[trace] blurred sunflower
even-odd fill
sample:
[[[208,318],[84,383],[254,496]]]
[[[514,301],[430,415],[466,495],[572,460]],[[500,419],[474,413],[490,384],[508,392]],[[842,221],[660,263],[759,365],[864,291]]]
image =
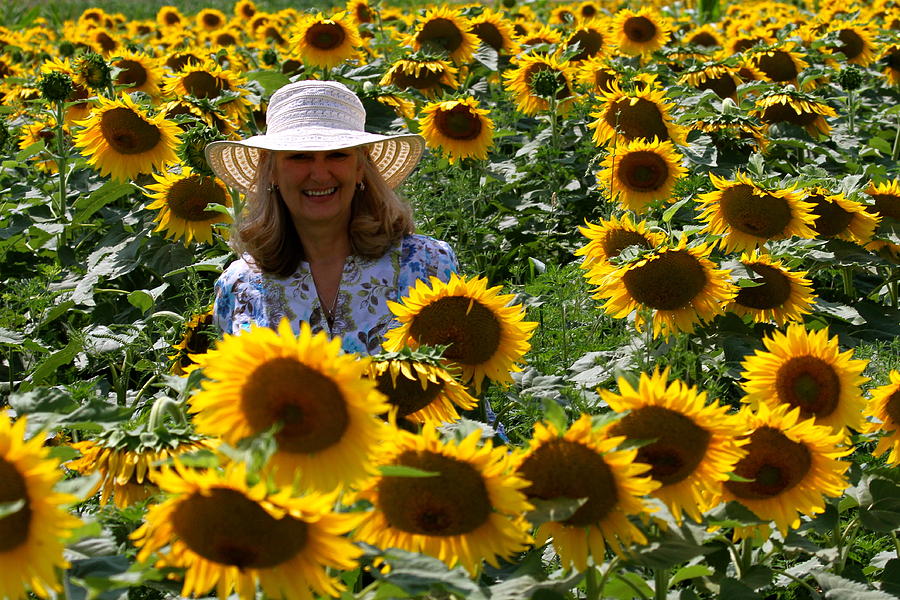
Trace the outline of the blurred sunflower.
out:
[[[900,464],[900,372],[893,370],[889,374],[890,379],[889,383],[871,390],[871,399],[867,406],[865,414],[874,418],[881,422],[866,422],[866,432],[871,434],[880,432],[884,434],[879,438],[877,446],[873,452],[874,456],[880,456],[891,450],[886,461],[893,466]]]
[[[615,38],[618,49],[621,53],[628,55],[644,55],[649,54],[659,49],[668,42],[671,34],[670,23],[652,8],[642,8],[637,11],[623,9],[616,13],[612,19],[610,27],[611,33]]]
[[[619,74],[610,64],[609,57],[604,56],[594,56],[583,61],[578,65],[577,76],[577,80],[589,87],[590,91],[597,92],[608,92],[612,91],[612,84],[618,82],[619,78]]]
[[[418,22],[408,41],[416,50],[434,50],[445,52],[454,63],[461,64],[469,62],[479,43],[479,38],[471,32],[471,23],[458,9],[447,6],[439,6],[428,10]]]
[[[813,205],[812,212],[816,219],[812,226],[818,238],[837,238],[863,245],[872,240],[876,226],[880,222],[880,217],[867,213],[865,205],[846,198],[842,193],[834,194],[822,187],[814,187],[805,189],[807,193],[805,200]]]
[[[213,325],[213,308],[209,307],[206,311],[192,315],[184,325],[181,341],[172,347],[178,352],[168,358],[173,361],[169,372],[181,376],[186,375],[197,368],[196,357],[207,352],[218,335],[218,331]]]
[[[92,106],[88,100],[91,96],[86,84],[81,76],[77,73],[70,59],[53,58],[41,64],[40,73],[49,73],[60,72],[69,75],[72,80],[72,91],[66,99],[67,104],[65,120],[66,126],[72,126],[75,122],[86,118],[91,114]],[[17,95],[23,100],[29,100],[28,89],[21,85],[17,90]]]
[[[814,418],[816,425],[827,426],[837,433],[846,427],[861,432],[863,425],[863,411],[865,403],[861,387],[869,378],[861,376],[869,361],[852,359],[853,351],[840,352],[837,335],[829,340],[827,328],[808,332],[803,324],[790,324],[785,333],[777,331],[763,340],[766,350],[758,350],[741,364],[744,370],[741,375],[745,380],[742,385],[746,395],[742,400],[756,410],[763,403],[773,408],[786,403],[791,409],[798,408],[802,419]]]
[[[859,21],[838,21],[831,24],[829,31],[836,31],[838,45],[833,48],[834,51],[844,54],[848,63],[859,65],[863,67],[867,66],[875,60],[875,51],[874,35],[868,26]]]
[[[535,534],[535,543],[541,545],[551,539],[565,569],[573,565],[579,570],[587,569],[588,555],[598,564],[602,562],[607,546],[619,555],[633,543],[645,544],[646,536],[629,519],[629,515],[641,515],[652,510],[641,497],[652,492],[660,485],[646,475],[650,465],[637,463],[637,449],[619,450],[624,437],[607,437],[593,428],[591,415],[583,414],[564,432],[559,431],[552,423],[536,422],[529,449],[518,458],[517,474],[530,484],[524,490],[529,500],[586,499],[585,503],[565,520],[548,522],[540,525]]]
[[[307,322],[301,323],[299,337],[294,334],[286,318],[279,325],[277,331],[264,327],[254,327],[238,336],[225,335],[214,349],[197,358],[207,380],[203,382],[203,389],[189,399],[197,430],[202,433],[221,437],[232,446],[243,439],[269,430],[278,423],[282,426],[274,436],[278,446],[268,465],[279,485],[290,485],[298,475],[303,488],[327,491],[359,481],[371,473],[372,454],[382,435],[382,425],[376,417],[389,409],[382,395],[376,391],[374,382],[363,378],[369,359],[340,353],[340,338],[329,339],[323,331],[313,335]]]
[[[555,76],[557,108],[559,114],[564,115],[570,110],[574,100],[573,79],[572,67],[567,63],[561,63],[554,57],[538,54],[527,54],[511,61],[512,68],[503,72],[503,77],[507,80],[505,88],[514,95],[517,109],[524,114],[531,116],[541,111],[548,110],[550,105],[548,98],[553,93],[543,94],[543,90],[535,89],[535,75],[542,71],[548,71]]]
[[[156,59],[146,54],[130,51],[119,52],[120,58],[113,61],[112,65],[120,70],[114,77],[113,83],[118,86],[124,86],[124,93],[144,92],[153,97],[160,96],[160,89],[159,85],[163,76],[162,68]]]
[[[706,24],[690,29],[682,38],[682,42],[689,45],[700,46],[706,48],[721,48],[725,46],[725,42],[723,37],[719,30],[712,24]]]
[[[614,83],[609,92],[600,92],[599,97],[600,105],[598,110],[589,114],[595,119],[588,126],[594,130],[593,139],[598,146],[638,139],[649,141],[655,137],[661,141],[670,141],[678,146],[686,143],[686,130],[674,123],[670,115],[671,104],[666,101],[665,92],[652,86],[641,86],[627,92]]]
[[[601,8],[599,4],[593,0],[584,0],[578,4],[576,11],[579,20],[590,20],[601,16]]]
[[[722,99],[727,98],[737,101],[736,88],[743,82],[735,69],[721,64],[704,64],[694,68],[685,69],[678,83],[689,85],[700,90],[711,90]]]
[[[257,13],[257,8],[253,0],[238,0],[234,6],[234,14],[239,19],[250,19]]]
[[[565,4],[553,7],[547,22],[552,26],[569,26],[577,21],[577,16],[570,4]]]
[[[159,554],[158,566],[185,568],[185,577],[181,592],[182,596],[207,596],[214,587],[219,598],[228,598],[233,592],[242,600],[254,600],[258,583],[266,597],[288,600],[307,600],[314,594],[336,598],[346,587],[326,569],[353,570],[362,551],[343,536],[357,525],[360,514],[331,512],[336,498],[332,495],[310,494],[291,498],[289,489],[274,493],[267,491],[265,481],[248,486],[244,464],[232,464],[222,473],[215,470],[194,471],[184,468],[176,461],[174,471],[167,468],[154,478],[160,488],[170,496],[164,503],[150,507],[143,525],[130,535],[139,549],[138,560],[145,563],[155,553]]]
[[[429,423],[438,427],[441,423],[457,421],[460,417],[455,408],[471,411],[477,404],[477,399],[468,394],[464,386],[458,383],[449,371],[435,362],[406,358],[398,354],[398,358],[374,361],[366,374],[377,382],[377,389],[386,396],[388,402],[396,412],[396,417],[419,423]]]
[[[398,351],[406,346],[415,349],[422,345],[432,346],[449,345],[442,357],[460,366],[462,383],[473,382],[478,393],[485,377],[502,384],[512,381],[510,372],[521,370],[517,364],[531,347],[529,340],[538,323],[524,321],[525,313],[520,304],[508,305],[514,296],[499,294],[500,286],[487,288],[487,278],[465,278],[452,273],[450,281],[445,283],[433,276],[428,284],[420,279],[399,302],[387,302],[400,325],[386,333],[384,347],[386,351]]]
[[[885,66],[883,73],[889,81],[891,85],[900,86],[900,44],[894,44],[884,48],[880,59]]]
[[[297,47],[304,63],[316,67],[330,69],[348,60],[358,57],[362,41],[356,28],[346,17],[346,13],[340,12],[329,17],[319,14],[307,16],[299,25],[295,36],[291,38],[291,44]]]
[[[478,100],[470,96],[459,99],[434,102],[426,105],[422,110],[420,118],[421,133],[429,147],[433,149],[440,149],[447,153],[451,164],[462,158],[473,158],[486,161],[488,151],[491,147],[494,127],[493,122],[488,116],[490,111],[479,108]]]
[[[589,269],[596,265],[602,265],[615,269],[610,260],[615,258],[626,248],[630,246],[637,246],[642,249],[650,250],[663,244],[666,239],[665,233],[649,230],[648,225],[645,221],[633,222],[630,215],[626,213],[620,217],[614,216],[607,220],[602,220],[595,225],[586,222],[586,227],[579,227],[579,231],[590,241],[575,252],[575,256],[585,256],[580,268]],[[591,280],[592,284],[599,285],[599,282]]]
[[[811,137],[816,138],[830,135],[831,128],[824,117],[837,117],[835,110],[823,103],[819,102],[810,95],[794,91],[782,90],[777,92],[763,95],[756,102],[751,114],[757,115],[765,124],[771,124],[787,122],[804,128]]]
[[[865,192],[874,200],[874,205],[870,207],[872,212],[878,216],[883,220],[900,222],[900,179],[894,179],[877,185],[871,181]]]
[[[601,164],[602,170],[597,173],[598,184],[607,189],[611,199],[618,202],[624,209],[631,210],[639,214],[645,212],[651,203],[659,200],[670,201],[672,192],[678,180],[686,175],[687,171],[681,164],[684,158],[675,151],[674,147],[670,141],[659,142],[655,137],[649,142],[639,138],[615,146]]]
[[[122,43],[115,34],[115,33],[103,27],[97,27],[86,33],[84,37],[84,41],[99,54],[105,58],[108,58],[118,53],[122,47]]]
[[[743,53],[757,46],[771,43],[774,41],[768,33],[762,29],[754,27],[745,30],[739,30],[731,29],[726,32],[725,41],[725,48],[722,55],[729,56]]]
[[[183,27],[186,23],[186,19],[175,6],[167,5],[162,7],[157,11],[156,20],[159,25],[164,28]]]
[[[227,22],[227,16],[221,11],[214,8],[204,8],[199,11],[194,18],[196,26],[199,30],[209,32],[219,29],[225,26]]]
[[[360,497],[370,501],[374,507],[353,535],[355,540],[387,549],[393,547],[426,554],[440,559],[452,568],[459,563],[472,575],[480,572],[483,560],[499,568],[498,557],[507,558],[526,549],[531,540],[523,514],[532,508],[520,490],[528,484],[511,472],[511,458],[504,447],[494,448],[490,440],[478,447],[481,431],[477,429],[460,442],[442,442],[432,425],[426,425],[420,435],[398,430],[390,444],[379,452],[379,465],[389,467],[409,467],[432,473],[426,477],[382,475],[371,480],[359,493]]]
[[[649,311],[653,313],[652,322],[654,338],[661,334],[665,337],[677,332],[692,332],[696,324],[707,321],[724,312],[723,304],[733,299],[737,292],[729,279],[730,271],[717,269],[715,264],[708,259],[710,251],[705,244],[688,249],[685,237],[675,247],[659,247],[617,267],[602,278],[593,298],[606,301],[602,308],[615,318],[624,318],[635,311],[635,327],[642,332]],[[595,266],[587,275],[593,279]]]
[[[726,310],[742,316],[750,316],[754,322],[764,323],[774,321],[781,327],[790,322],[802,321],[805,314],[810,314],[815,296],[812,291],[812,282],[806,278],[806,272],[797,272],[789,270],[779,261],[766,254],[754,250],[751,254],[743,253],[740,261],[749,276],[747,280],[756,285],[740,287],[732,303],[727,306]]]
[[[208,38],[211,48],[215,50],[237,46],[242,44],[244,39],[243,32],[238,28],[230,26],[210,33]]]
[[[454,89],[459,85],[456,77],[457,69],[448,62],[440,59],[418,59],[411,57],[397,60],[385,73],[381,80],[379,85],[393,85],[401,89],[407,89],[411,87],[430,97],[439,90],[442,85]]]
[[[34,168],[46,173],[58,173],[57,161],[53,156],[56,151],[57,122],[55,117],[50,114],[44,114],[40,119],[22,126],[20,139],[18,145],[20,149],[25,149],[42,140],[45,145],[45,150],[27,160],[33,161]],[[64,132],[68,134],[68,127],[64,126]]]
[[[800,53],[795,52],[796,44],[792,42],[786,42],[773,47],[764,47],[759,50],[749,50],[749,57],[753,66],[763,73],[766,79],[775,83],[791,83],[798,88],[797,78],[800,72],[809,66]]]
[[[188,66],[202,65],[205,61],[201,52],[194,50],[179,50],[169,52],[164,55],[163,65],[170,68],[173,72],[178,72]]]
[[[792,188],[781,190],[767,190],[759,187],[741,172],[736,172],[734,180],[726,180],[710,172],[710,177],[716,190],[699,196],[697,202],[703,207],[700,219],[707,224],[703,231],[723,236],[719,241],[720,247],[727,252],[738,250],[751,251],[771,240],[785,239],[794,236],[809,239],[816,237],[811,227],[814,221],[811,204],[802,200],[804,192]]]
[[[222,111],[227,118],[240,122],[245,116],[247,111],[251,106],[246,97],[248,93],[242,86],[245,80],[240,74],[231,69],[225,69],[215,61],[207,60],[200,63],[189,62],[174,73],[168,75],[163,85],[166,96],[182,99],[188,95],[200,100],[209,100],[218,98],[225,93],[235,93],[226,101],[216,103],[216,108]]]
[[[477,36],[480,41],[499,53],[514,55],[518,52],[518,45],[515,39],[516,35],[513,26],[502,13],[486,8],[478,15],[470,19],[470,32]]]
[[[541,26],[531,30],[519,37],[518,41],[520,45],[526,48],[542,44],[555,45],[559,45],[562,41],[562,34],[558,31],[546,25]]]
[[[800,526],[800,516],[822,513],[825,508],[824,496],[839,497],[848,484],[844,474],[850,463],[838,459],[852,452],[852,448],[840,447],[842,435],[814,423],[813,419],[800,420],[800,411],[785,405],[772,409],[763,404],[756,412],[742,411],[750,431],[749,442],[743,449],[747,454],[735,466],[734,473],[742,479],[726,481],[723,488],[723,501],[737,500],[762,520],[774,521],[782,535]],[[734,534],[736,539],[752,536],[761,530],[759,526],[735,527]]]
[[[374,12],[368,1],[369,0],[348,0],[345,9],[347,13],[356,25],[367,23],[372,23],[374,20]]]
[[[162,112],[152,117],[126,94],[122,94],[118,100],[110,100],[99,96],[99,106],[92,111],[90,117],[77,123],[85,128],[74,135],[74,144],[95,168],[99,169],[102,175],[125,181],[136,178],[139,173],[149,173],[162,167],[165,163],[178,161],[175,151],[180,133],[177,125],[167,120]]]
[[[57,460],[48,457],[48,450],[42,446],[44,436],[38,435],[25,441],[26,419],[22,417],[13,423],[4,409],[0,414],[0,504],[7,508],[15,508],[15,504],[21,502],[19,509],[0,517],[0,559],[2,566],[0,577],[0,598],[15,599],[28,597],[28,590],[44,598],[51,597],[53,590],[60,590],[57,571],[68,566],[63,556],[64,541],[80,523],[64,509],[63,505],[74,502],[76,498],[53,491],[54,487],[61,479],[62,473]]]
[[[609,37],[607,21],[600,19],[593,19],[582,21],[575,25],[563,43],[564,51],[578,44],[580,50],[569,58],[570,63],[578,63],[593,57],[602,57],[608,55],[611,44]]]
[[[737,416],[728,414],[729,407],[714,403],[706,405],[706,394],[677,380],[668,383],[669,371],[667,367],[663,372],[656,371],[651,375],[642,373],[636,390],[624,377],[618,380],[619,394],[601,389],[597,390],[613,411],[628,413],[605,429],[608,436],[624,436],[629,441],[654,440],[640,447],[634,462],[650,464],[649,476],[661,485],[651,493],[664,502],[679,522],[682,518],[682,511],[699,523],[703,512],[719,503],[722,484],[743,454],[739,447],[747,442],[739,438],[745,434],[745,425]]]

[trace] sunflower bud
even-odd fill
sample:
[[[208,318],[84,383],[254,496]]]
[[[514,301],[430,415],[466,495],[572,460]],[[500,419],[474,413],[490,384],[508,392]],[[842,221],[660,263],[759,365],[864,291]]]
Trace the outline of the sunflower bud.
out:
[[[63,72],[51,72],[43,75],[39,82],[39,87],[44,98],[49,101],[54,102],[63,102],[69,97],[73,90],[73,83],[71,77],[67,74]]]
[[[266,66],[270,66],[275,65],[278,61],[278,55],[276,51],[272,48],[268,48],[263,52],[262,57],[262,61]]]
[[[216,128],[206,125],[197,125],[188,130],[183,134],[178,153],[183,162],[189,166],[194,172],[209,176],[215,175],[205,158],[205,148],[210,142],[225,139]]]
[[[97,89],[102,89],[108,87],[112,81],[110,65],[98,54],[91,52],[83,55],[78,63],[77,70],[90,88]]]
[[[510,9],[516,6],[516,0],[502,0],[502,6],[507,9]]]
[[[543,97],[552,97],[556,95],[559,85],[557,74],[553,71],[549,69],[542,69],[533,74],[530,82],[531,88],[535,95]]]
[[[861,86],[863,78],[863,71],[856,65],[850,64],[840,71],[837,78],[839,85],[846,91],[853,91],[857,89]]]

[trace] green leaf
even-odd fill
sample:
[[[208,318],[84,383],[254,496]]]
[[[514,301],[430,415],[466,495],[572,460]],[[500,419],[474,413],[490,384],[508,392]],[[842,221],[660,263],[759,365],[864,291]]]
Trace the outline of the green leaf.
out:
[[[669,207],[665,211],[662,218],[664,222],[670,222],[677,212],[690,201],[693,199],[689,196],[680,200]]]
[[[543,581],[539,581],[529,574],[510,578],[490,587],[490,600],[518,600],[526,598],[534,600],[551,600],[556,599],[563,600],[568,597],[566,593],[582,579],[583,574],[577,571],[561,579],[554,579]]]
[[[39,364],[30,376],[30,381],[34,384],[39,384],[45,381],[47,378],[56,373],[57,370],[73,361],[75,357],[82,349],[82,345],[78,339],[72,338],[64,348],[52,354]]]
[[[420,478],[441,476],[440,472],[427,471],[411,467],[399,465],[383,465],[378,468],[380,472],[383,476],[392,477],[407,477]]]
[[[724,578],[720,585],[719,598],[730,600],[763,600],[763,598],[751,588],[745,584],[733,578]]]
[[[23,343],[25,338],[24,335],[0,327],[0,344],[15,346],[19,346]]]
[[[825,593],[825,597],[843,600],[898,600],[891,594],[869,587],[864,584],[849,580],[833,574],[821,571],[813,571],[812,575],[819,584]]]
[[[0,520],[12,514],[19,512],[26,504],[26,500],[23,498],[15,501],[0,503]]]
[[[868,142],[868,146],[872,147],[889,156],[891,155],[892,151],[892,147],[888,141],[880,137],[872,137]]]
[[[15,161],[20,163],[40,152],[45,150],[45,143],[43,139],[41,139],[20,150],[15,156]]]
[[[105,206],[132,192],[136,189],[131,183],[123,182],[111,179],[88,196],[82,196],[77,199],[75,203],[75,209],[73,219],[74,224],[82,223],[88,220],[99,210]]]
[[[525,517],[534,527],[538,527],[543,524],[549,522],[558,522],[563,521],[571,517],[580,507],[586,503],[588,499],[585,497],[576,499],[568,498],[557,498],[548,500],[536,499],[529,500],[535,509],[526,513]]]
[[[148,312],[154,305],[154,298],[145,290],[136,290],[131,292],[126,296],[129,303],[139,309],[144,314]]]
[[[382,558],[390,565],[390,570],[384,577],[385,581],[398,587],[407,593],[414,596],[444,592],[472,600],[486,600],[487,596],[480,586],[472,581],[467,571],[459,566],[451,570],[440,560],[419,554],[392,548],[383,553]]]
[[[481,43],[472,57],[492,72],[496,72],[498,68],[499,55],[495,49],[484,43]]]
[[[868,488],[863,493],[860,499],[859,517],[863,526],[871,530],[886,533],[894,531],[900,527],[900,485],[890,480],[882,478],[873,478],[868,481]]]
[[[643,598],[652,598],[653,596],[653,590],[642,577],[635,573],[631,572],[618,572],[607,582],[602,591],[602,598],[606,599],[611,598],[618,600],[633,600],[642,598],[635,590],[637,587],[643,594]],[[626,579],[631,585],[625,582]]]
[[[267,94],[270,94],[279,88],[290,83],[289,77],[280,72],[272,71],[266,71],[258,70],[245,73],[247,79],[258,82],[263,87]]]
[[[73,496],[79,501],[85,500],[92,491],[99,481],[101,476],[99,471],[87,475],[59,481],[54,487],[54,490],[60,493]]]
[[[40,322],[40,326],[42,327],[50,323],[55,320],[75,306],[75,302],[70,300],[66,300],[50,308],[43,317]]]
[[[543,406],[543,416],[544,420],[551,424],[556,428],[557,432],[561,434],[566,431],[568,424],[568,419],[565,411],[558,401],[552,398],[545,397],[542,402]]]
[[[707,566],[698,564],[680,568],[673,574],[669,583],[670,587],[685,580],[701,577],[709,576],[714,574],[714,570]]]

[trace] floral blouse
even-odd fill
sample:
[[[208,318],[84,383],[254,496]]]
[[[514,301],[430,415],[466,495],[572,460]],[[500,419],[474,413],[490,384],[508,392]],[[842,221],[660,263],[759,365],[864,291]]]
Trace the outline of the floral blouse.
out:
[[[252,259],[246,255],[230,264],[215,283],[214,321],[224,333],[237,334],[253,325],[276,328],[284,316],[289,319],[295,332],[299,332],[301,322],[308,321],[313,332],[326,331],[332,336],[341,336],[343,351],[367,354],[379,353],[385,333],[397,324],[386,302],[399,300],[418,279],[427,281],[433,275],[446,282],[459,269],[455,253],[447,243],[426,236],[413,234],[405,237],[380,258],[370,259],[351,255],[345,262],[333,315],[333,323],[330,328],[319,300],[308,262],[302,261],[295,272],[287,277],[262,273],[252,265]]]

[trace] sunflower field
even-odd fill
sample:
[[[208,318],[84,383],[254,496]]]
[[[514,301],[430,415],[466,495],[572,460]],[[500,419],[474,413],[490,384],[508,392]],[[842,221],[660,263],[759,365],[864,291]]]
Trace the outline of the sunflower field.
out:
[[[900,0],[682,0],[415,4],[410,0],[354,0],[329,7],[276,0],[173,0],[173,4],[78,1],[63,3],[9,2],[0,11],[0,599],[153,600],[187,597],[391,599],[398,598],[693,600],[833,599],[882,600],[900,595]],[[213,283],[234,257],[228,235],[248,200],[214,176],[203,154],[206,144],[264,132],[266,104],[274,89],[301,79],[339,80],[363,99],[370,131],[424,135],[429,152],[401,189],[414,208],[418,231],[451,243],[460,260],[460,275],[420,282],[391,307],[397,322],[374,357],[342,353],[339,341],[305,326],[252,327],[240,336],[220,335],[212,319]]]

